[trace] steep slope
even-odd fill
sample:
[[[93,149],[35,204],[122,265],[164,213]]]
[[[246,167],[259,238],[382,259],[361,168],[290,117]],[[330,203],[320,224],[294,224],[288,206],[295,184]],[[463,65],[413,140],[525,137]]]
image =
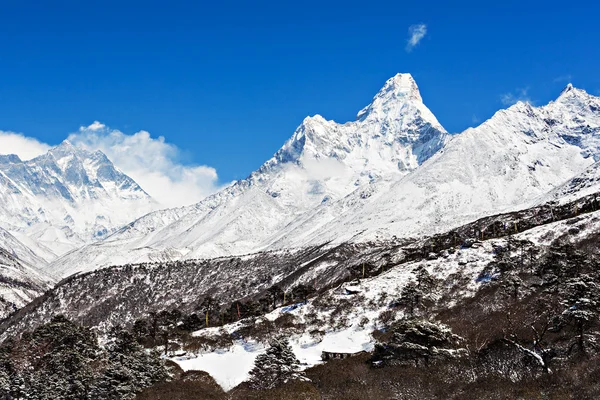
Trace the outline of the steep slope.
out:
[[[13,235],[0,227],[0,247],[8,253],[29,265],[39,269],[43,269],[48,264],[46,260],[38,255],[38,253],[34,251],[27,245],[19,240]]]
[[[21,243],[14,237],[4,230],[0,228],[0,319],[4,318],[10,313],[20,308],[42,294],[45,290],[49,289],[51,285],[55,283],[54,279],[48,276],[40,270],[46,265],[45,261],[41,259],[25,245]]]
[[[327,275],[349,261],[367,271],[366,276],[324,288],[320,281],[317,294],[294,290],[304,277],[296,274],[284,279],[268,275],[268,270],[281,271],[277,258],[246,257],[238,259],[118,267],[70,277],[24,310],[0,323],[0,337],[14,337],[49,321],[53,314],[64,314],[78,324],[95,327],[100,336],[117,323],[131,329],[131,336],[147,347],[162,352],[185,370],[207,370],[226,391],[246,379],[256,357],[265,351],[274,332],[287,338],[294,354],[305,367],[321,364],[323,368],[315,369],[308,384],[331,385],[327,398],[350,398],[371,388],[387,388],[371,398],[396,398],[418,394],[422,398],[447,398],[449,392],[457,399],[477,388],[475,398],[508,398],[517,398],[524,393],[565,395],[565,387],[585,394],[581,398],[598,398],[597,376],[600,274],[598,259],[600,252],[598,226],[600,219],[593,195],[585,199],[585,213],[569,218],[570,205],[559,208],[568,214],[556,213],[557,220],[538,217],[550,207],[527,210],[485,219],[501,230],[509,222],[507,232],[495,231],[493,236],[476,241],[467,236],[484,220],[420,243],[356,247],[356,254],[325,255],[307,264],[302,273],[310,277]],[[273,263],[260,273],[257,280],[246,280],[247,287],[225,280],[235,293],[210,280],[212,272],[219,276],[222,269],[252,275],[254,262],[264,269],[265,261]],[[241,290],[261,289],[262,284],[278,283],[283,291],[270,290],[258,301],[235,301]],[[210,307],[210,327],[205,327],[204,312],[198,309],[198,300],[213,292],[202,283],[214,284],[219,304]],[[196,372],[147,398],[163,398],[174,393],[173,388],[193,379],[204,387],[208,383]],[[239,387],[222,398],[247,398],[262,392]],[[525,227],[527,222],[535,224],[513,235],[512,222]],[[286,390],[283,394],[299,399],[298,389]],[[30,361],[39,358],[39,352],[31,352]],[[373,372],[389,380],[373,379]],[[549,385],[558,375],[560,382]],[[399,385],[399,375],[407,381]],[[367,368],[367,361],[378,368]]]
[[[502,110],[478,127],[456,136],[437,154],[412,173],[389,185],[374,184],[360,188],[339,202],[320,206],[286,228],[272,248],[279,248],[331,241],[338,243],[350,240],[371,240],[396,236],[401,237],[439,232],[491,213],[522,208],[539,202],[538,198],[583,171],[600,157],[600,99],[569,85],[554,102],[539,108],[521,102],[506,110]]]
[[[58,146],[50,149],[48,153],[24,162],[17,155],[0,155],[0,225],[30,245],[39,255],[49,260],[85,243],[103,238],[119,227],[131,220],[132,216],[143,215],[157,206],[152,199],[129,177],[118,170],[102,152],[90,152],[73,146],[67,140]]]
[[[569,357],[592,360],[588,366],[597,364],[598,351],[592,350],[583,357],[577,353],[577,341],[564,339],[580,336],[575,325],[559,324],[570,313],[583,313],[588,321],[586,339],[595,350],[600,310],[597,305],[599,237],[598,231],[599,213],[593,212],[584,216],[539,226],[506,238],[495,238],[476,242],[471,246],[458,246],[422,259],[402,263],[376,276],[342,284],[321,292],[307,302],[293,301],[258,319],[247,318],[217,327],[199,329],[191,334],[198,343],[209,344],[200,351],[183,344],[180,353],[171,357],[184,369],[208,371],[226,391],[247,379],[256,357],[265,352],[271,331],[287,337],[296,356],[305,365],[329,364],[335,372],[323,380],[337,379],[338,370],[352,370],[348,384],[357,378],[352,366],[364,365],[367,357],[379,367],[367,370],[380,372],[394,363],[401,365],[391,376],[394,386],[398,381],[398,374],[412,367],[407,382],[412,382],[413,371],[425,371],[425,383],[440,373],[431,371],[440,361],[475,353],[472,372],[465,380],[473,383],[473,377],[491,373],[507,380],[499,386],[504,390],[516,376],[527,374],[532,366],[540,372],[550,365],[554,380],[559,370],[573,371],[573,364],[562,364]],[[437,328],[441,322],[460,336],[460,349],[445,349]],[[467,398],[518,398],[519,394],[490,397],[492,383],[483,380],[481,395]],[[448,396],[449,391],[446,387],[435,396],[421,395],[413,398],[465,398],[466,389],[453,397]],[[451,379],[469,366],[465,364],[451,367],[443,380]],[[395,389],[373,398],[402,398]],[[347,398],[339,392],[342,384],[327,398]],[[435,336],[436,346],[424,338]],[[506,373],[507,365],[512,365],[512,374]],[[491,353],[499,362],[489,362]],[[361,359],[362,351],[373,352]],[[409,328],[398,333],[398,325]],[[396,338],[382,343],[382,337]],[[329,360],[322,358],[323,352],[330,356]],[[447,384],[435,383],[436,389]],[[236,366],[225,369],[223,364]],[[382,353],[389,357],[379,358]]]
[[[223,310],[231,310],[230,305],[241,300],[264,304],[264,300],[269,298],[269,289],[276,286],[290,294],[300,285],[306,285],[312,290],[321,291],[359,280],[374,278],[384,282],[389,279],[387,286],[394,287],[406,281],[399,277],[419,265],[437,265],[434,277],[450,276],[457,271],[479,273],[471,267],[483,267],[495,255],[493,243],[528,239],[545,246],[555,241],[584,241],[597,236],[600,223],[600,194],[596,193],[571,203],[550,208],[546,205],[483,218],[443,234],[412,241],[402,240],[361,243],[346,243],[336,246],[318,246],[292,250],[264,252],[238,257],[136,264],[105,268],[86,273],[76,274],[63,280],[34,303],[28,305],[8,320],[0,324],[0,333],[14,334],[48,321],[53,315],[62,314],[73,320],[98,327],[99,332],[106,331],[116,324],[129,325],[137,318],[156,312],[177,309],[185,313],[197,312],[200,301],[210,294]],[[459,293],[464,294],[474,282],[473,276],[466,282],[455,276],[450,281],[460,286]],[[478,238],[490,243],[474,262],[473,255],[484,250],[473,244]]]
[[[395,181],[414,169],[438,151],[448,139],[448,135],[422,101],[417,85],[409,74],[399,74],[387,81],[368,106],[359,112],[356,121],[342,124],[326,120],[319,115],[306,118],[282,148],[258,170],[245,179],[195,205],[185,208],[155,212],[139,219],[105,240],[69,254],[52,264],[52,270],[62,276],[84,269],[92,269],[98,266],[136,261],[172,259],[248,253],[266,246],[271,242],[271,236],[314,207],[342,199],[358,187],[373,182]]]
[[[577,175],[550,192],[541,197],[538,203],[540,204],[551,201],[557,201],[560,203],[571,201],[579,197],[595,193],[600,191],[600,162],[596,162],[580,174]]]

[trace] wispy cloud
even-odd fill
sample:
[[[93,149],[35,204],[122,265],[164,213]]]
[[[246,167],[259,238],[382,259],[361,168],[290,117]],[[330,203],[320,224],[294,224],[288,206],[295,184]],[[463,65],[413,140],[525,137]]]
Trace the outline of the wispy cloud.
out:
[[[96,121],[87,127],[81,127],[79,131],[70,135],[69,140],[74,144],[90,150],[101,150],[120,169],[135,180],[141,187],[163,206],[170,207],[192,204],[219,190],[223,186],[219,184],[217,171],[212,167],[204,165],[190,165],[181,163],[181,151],[174,145],[166,142],[164,137],[153,138],[149,132],[143,130],[130,135],[106,126],[100,122]]]
[[[22,134],[13,132],[0,131],[0,154],[15,154],[24,160],[29,160],[46,152],[50,147],[49,145],[39,141],[36,139],[31,137],[27,137]]]
[[[409,27],[409,37],[407,41],[406,50],[407,52],[411,52],[414,48],[425,36],[427,32],[427,26],[424,24],[417,24]]]
[[[525,88],[517,88],[514,92],[502,94],[500,97],[500,101],[501,101],[503,105],[508,106],[512,105],[520,101],[528,103],[532,103],[532,102],[528,94],[529,87]]]
[[[572,77],[573,78],[571,74],[566,74],[557,77],[553,79],[553,82],[556,83],[567,82],[567,83],[572,81]]]
[[[478,115],[473,114],[472,117],[471,121],[473,124],[477,124],[481,121],[480,120],[477,116]]]

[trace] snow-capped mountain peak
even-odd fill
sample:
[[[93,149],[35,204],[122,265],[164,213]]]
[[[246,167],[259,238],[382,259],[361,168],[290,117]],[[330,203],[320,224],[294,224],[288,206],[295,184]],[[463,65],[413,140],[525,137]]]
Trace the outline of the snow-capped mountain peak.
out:
[[[570,83],[565,86],[565,87],[561,92],[556,101],[563,101],[572,98],[589,98],[594,96],[589,95],[585,90],[577,88]]]
[[[565,87],[561,92],[560,96],[559,97],[563,96],[563,95],[568,93],[574,90],[575,89],[572,83],[568,83]]]
[[[585,157],[591,157],[596,161],[600,161],[600,98],[589,94],[584,90],[576,88],[572,85],[568,84],[556,100],[543,107],[540,107],[540,112],[544,115],[544,119],[551,130],[557,134],[565,141],[582,149],[581,154]]]
[[[72,153],[76,152],[79,150],[67,139],[65,139],[58,145],[50,149],[48,152],[54,155],[58,155]]]
[[[389,114],[395,108],[407,102],[422,102],[422,100],[417,84],[411,75],[406,73],[400,73],[387,80],[383,87],[374,97],[371,103],[360,111],[357,115],[357,119],[376,118]]]
[[[0,187],[0,225],[23,241],[35,243],[39,250],[53,258],[52,254],[59,255],[85,243],[105,236],[129,221],[132,214],[141,215],[155,209],[157,205],[143,189],[131,178],[116,168],[106,155],[100,151],[92,152],[79,148],[66,140],[57,146],[52,148],[46,153],[30,160],[24,161],[14,155],[0,156],[0,182],[4,188]]]
[[[259,171],[264,171],[282,163],[300,163],[309,159],[321,160],[328,158],[336,159],[361,170],[370,170],[369,165],[378,166],[377,159],[394,159],[395,170],[404,173],[415,168],[441,148],[448,138],[448,134],[428,108],[424,105],[416,83],[410,74],[398,74],[388,80],[374,97],[370,104],[360,111],[356,121],[340,124],[317,115],[305,118],[293,135],[275,155]]]
[[[551,102],[550,104],[557,103],[572,103],[574,102],[582,104],[587,105],[591,103],[598,103],[598,98],[594,96],[587,93],[584,89],[575,88],[570,82],[561,92],[555,102]]]

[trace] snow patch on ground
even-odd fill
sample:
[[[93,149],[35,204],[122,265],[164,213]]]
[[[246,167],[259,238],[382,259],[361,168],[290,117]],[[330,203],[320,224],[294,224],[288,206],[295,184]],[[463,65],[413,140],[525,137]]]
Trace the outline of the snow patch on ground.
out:
[[[253,368],[255,358],[266,351],[265,346],[257,343],[245,342],[240,341],[227,350],[219,350],[214,352],[195,355],[194,357],[178,357],[172,358],[184,371],[195,370],[207,371],[224,390],[229,390],[236,386],[247,379],[249,371]]]

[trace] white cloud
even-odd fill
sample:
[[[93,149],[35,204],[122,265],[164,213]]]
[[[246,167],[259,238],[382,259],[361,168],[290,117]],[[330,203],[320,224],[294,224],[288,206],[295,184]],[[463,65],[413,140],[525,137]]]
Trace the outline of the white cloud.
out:
[[[118,130],[110,128],[96,121],[87,127],[81,127],[78,132],[70,135],[68,139],[74,144],[90,150],[101,150],[120,169],[135,180],[147,192],[164,207],[172,207],[192,204],[197,202],[221,188],[218,182],[218,175],[214,168],[202,165],[185,165],[180,162],[180,150],[175,146],[166,142],[164,137],[153,138],[148,132],[142,130],[129,136]]]
[[[553,80],[554,83],[567,82],[567,83],[572,81],[572,77],[573,78],[571,74],[565,74],[567,75],[563,75],[559,76],[554,79]]]
[[[46,152],[50,147],[50,146],[37,140],[37,139],[25,136],[19,133],[0,131],[0,154],[16,154],[23,160],[29,160]]]
[[[413,25],[409,27],[409,38],[407,42],[406,49],[407,52],[411,52],[416,45],[424,38],[427,32],[427,26],[424,24],[416,24],[418,25]]]
[[[514,91],[515,92],[502,94],[500,97],[500,101],[501,101],[503,105],[508,106],[512,105],[520,101],[528,103],[532,103],[528,93],[529,88],[519,88]]]
[[[80,131],[85,130],[90,130],[95,131],[100,130],[106,127],[106,125],[101,123],[98,121],[94,121],[92,124],[87,127],[80,127]]]

